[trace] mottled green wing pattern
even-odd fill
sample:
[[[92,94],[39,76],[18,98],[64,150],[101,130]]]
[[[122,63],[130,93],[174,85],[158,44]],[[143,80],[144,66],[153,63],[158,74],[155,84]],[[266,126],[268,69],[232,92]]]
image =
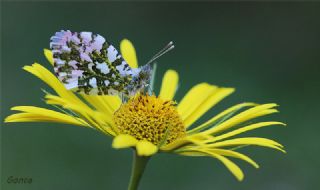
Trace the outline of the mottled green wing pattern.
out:
[[[97,95],[115,95],[121,93],[129,94],[127,86],[133,85],[132,82],[133,74],[139,75],[140,68],[134,70],[130,67],[114,47],[114,46],[106,41],[105,38],[98,34],[94,34],[91,32],[78,32],[64,31],[62,30],[51,37],[50,47],[52,50],[54,58],[54,70],[60,81],[64,83],[66,88],[81,93]]]

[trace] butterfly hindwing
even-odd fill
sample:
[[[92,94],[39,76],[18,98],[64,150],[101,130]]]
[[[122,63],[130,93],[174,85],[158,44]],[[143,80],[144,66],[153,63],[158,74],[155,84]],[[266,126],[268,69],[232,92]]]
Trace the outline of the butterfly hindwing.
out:
[[[133,70],[125,61],[113,45],[107,42],[105,38],[98,34],[94,34],[91,32],[78,32],[64,31],[62,30],[51,37],[50,47],[52,50],[54,58],[54,70],[59,80],[65,84],[66,88],[79,92],[88,94],[109,95],[113,95],[122,92],[126,93],[126,88],[130,83],[132,79]]]

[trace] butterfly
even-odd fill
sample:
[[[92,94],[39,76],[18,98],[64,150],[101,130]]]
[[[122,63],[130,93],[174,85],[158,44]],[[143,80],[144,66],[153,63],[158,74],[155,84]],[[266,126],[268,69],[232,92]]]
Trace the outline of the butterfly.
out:
[[[172,41],[166,47],[153,57],[151,59],[147,64],[138,68],[131,68],[127,62],[122,57],[118,50],[101,35],[90,32],[72,32],[68,30],[61,30],[50,38],[50,47],[52,51],[54,60],[54,71],[59,80],[63,83],[66,88],[73,91],[90,95],[119,95],[132,96],[138,92],[145,90],[149,86],[152,73],[152,68],[151,63],[156,59],[173,48]]]

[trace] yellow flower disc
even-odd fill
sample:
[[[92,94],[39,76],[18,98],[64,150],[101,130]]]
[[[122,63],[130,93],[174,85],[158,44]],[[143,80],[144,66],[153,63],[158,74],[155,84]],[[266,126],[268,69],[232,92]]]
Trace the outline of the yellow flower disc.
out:
[[[115,124],[117,128],[121,134],[128,134],[134,137],[138,140],[146,140],[156,145],[163,144],[167,144],[173,141],[186,135],[186,131],[181,119],[176,109],[174,101],[169,101],[163,100],[159,98],[154,95],[139,95],[136,97],[132,98],[126,103],[121,106],[114,114],[113,119]]]

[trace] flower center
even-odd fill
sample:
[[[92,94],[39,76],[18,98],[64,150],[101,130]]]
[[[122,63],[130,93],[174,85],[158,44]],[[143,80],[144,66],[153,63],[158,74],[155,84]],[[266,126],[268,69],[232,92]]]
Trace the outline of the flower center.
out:
[[[162,144],[167,144],[173,141],[186,135],[186,131],[181,119],[176,109],[174,101],[166,101],[159,98],[154,95],[140,95],[133,98],[124,104],[114,113],[113,118],[115,124],[117,128],[121,134],[128,134],[134,137],[138,140],[146,140],[156,145]]]

